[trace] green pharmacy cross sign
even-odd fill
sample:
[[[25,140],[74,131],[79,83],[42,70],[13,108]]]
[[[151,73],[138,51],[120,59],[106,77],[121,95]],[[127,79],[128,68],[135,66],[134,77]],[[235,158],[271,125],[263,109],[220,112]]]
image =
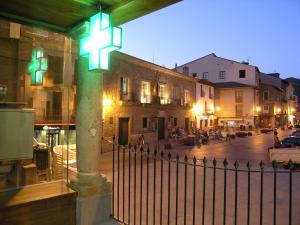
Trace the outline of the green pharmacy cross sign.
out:
[[[43,55],[43,50],[40,48],[34,48],[32,52],[32,60],[29,65],[28,69],[31,75],[31,84],[34,85],[42,85],[43,83],[43,75],[46,70],[47,72],[48,65],[47,60]]]
[[[89,70],[101,69],[105,70],[109,70],[110,60],[110,52],[121,48],[122,44],[122,29],[119,27],[115,27],[111,25],[110,15],[102,12],[100,12],[90,18],[89,27],[89,35],[83,37],[80,41],[80,56],[89,57],[89,64],[88,66]]]

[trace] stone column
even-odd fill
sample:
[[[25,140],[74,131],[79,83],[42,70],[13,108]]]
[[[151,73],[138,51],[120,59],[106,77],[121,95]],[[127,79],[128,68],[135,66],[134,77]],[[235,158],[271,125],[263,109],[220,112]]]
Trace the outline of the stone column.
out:
[[[77,225],[93,225],[107,223],[111,223],[110,219],[111,205],[111,186],[99,172],[102,130],[102,106],[103,74],[99,71],[88,71],[88,58],[83,57],[79,57],[78,62],[77,92],[76,113],[76,138],[77,177],[75,180],[71,180],[71,187],[78,192],[77,207]]]

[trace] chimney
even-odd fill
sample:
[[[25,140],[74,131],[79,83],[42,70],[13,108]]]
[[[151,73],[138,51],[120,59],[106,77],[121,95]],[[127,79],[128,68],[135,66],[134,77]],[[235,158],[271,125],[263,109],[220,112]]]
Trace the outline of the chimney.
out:
[[[178,66],[176,62],[175,65],[174,70],[177,71],[177,68]]]

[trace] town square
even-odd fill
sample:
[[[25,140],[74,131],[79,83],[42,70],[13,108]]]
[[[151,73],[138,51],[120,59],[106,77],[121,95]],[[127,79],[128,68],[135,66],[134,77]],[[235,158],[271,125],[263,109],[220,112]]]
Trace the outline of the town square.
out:
[[[300,4],[297,0],[273,1],[171,0],[154,1],[140,0],[11,0],[0,2],[0,225],[106,225],[110,224],[143,225],[227,225],[300,225],[300,196],[298,192],[300,185],[300,44]]]

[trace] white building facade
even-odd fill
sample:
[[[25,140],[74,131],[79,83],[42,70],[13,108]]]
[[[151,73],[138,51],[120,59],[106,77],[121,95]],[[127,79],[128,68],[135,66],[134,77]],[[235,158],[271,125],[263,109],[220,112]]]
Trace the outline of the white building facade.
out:
[[[193,109],[195,117],[196,124],[196,128],[198,129],[205,130],[213,128],[216,122],[215,123],[216,116],[215,116],[214,95],[214,89],[213,84],[204,80],[198,80],[200,81],[196,83],[196,101],[194,106]]]
[[[210,54],[175,68],[179,72],[205,80],[209,81],[215,85],[214,92],[214,106],[216,114],[218,117],[218,124],[221,126],[232,126],[236,127],[242,125],[255,126],[257,122],[257,117],[259,109],[259,95],[258,91],[259,83],[259,71],[257,67],[248,64],[244,62],[242,63],[219,57],[214,54]]]

